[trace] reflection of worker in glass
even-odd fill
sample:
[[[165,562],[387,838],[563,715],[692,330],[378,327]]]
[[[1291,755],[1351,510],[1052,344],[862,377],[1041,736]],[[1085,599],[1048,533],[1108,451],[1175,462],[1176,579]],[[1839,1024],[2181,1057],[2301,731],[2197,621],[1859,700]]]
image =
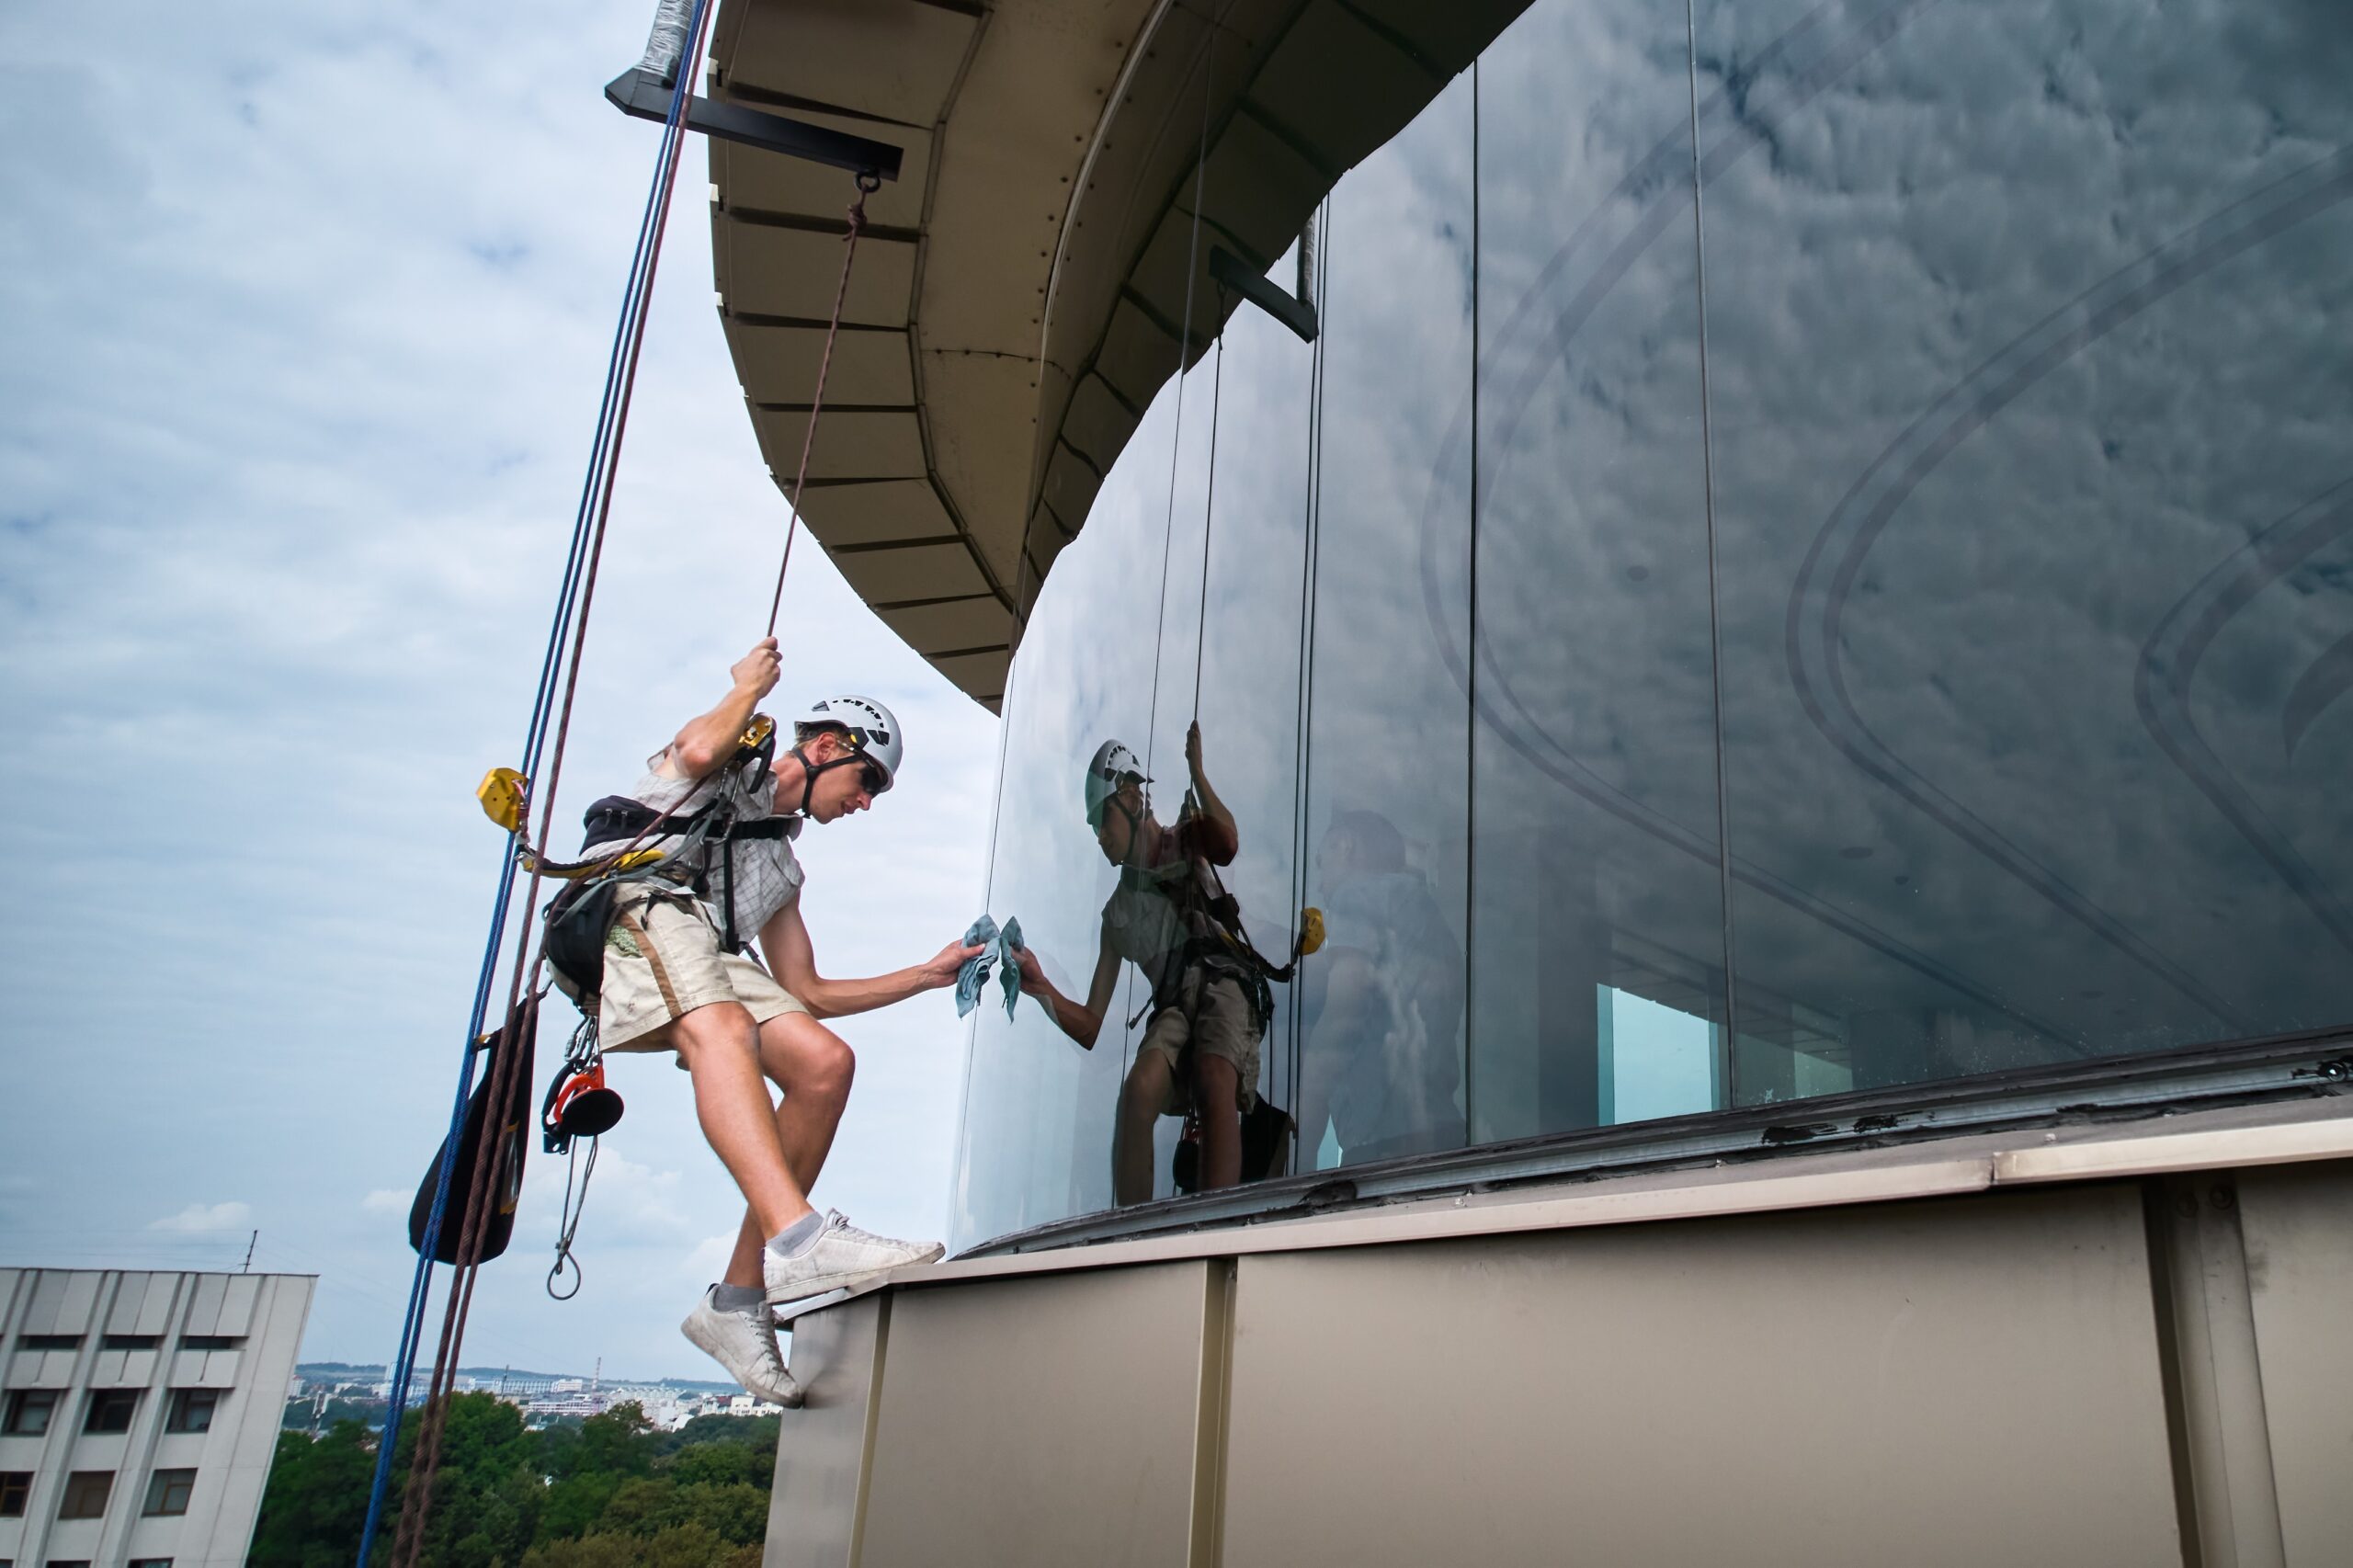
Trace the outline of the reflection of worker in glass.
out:
[[[1203,1189],[1233,1186],[1242,1178],[1242,1114],[1256,1101],[1266,989],[1219,933],[1235,922],[1212,868],[1231,864],[1240,846],[1234,820],[1203,774],[1199,723],[1188,732],[1185,747],[1192,790],[1175,827],[1164,827],[1153,815],[1144,788],[1149,782],[1133,753],[1117,742],[1105,742],[1088,766],[1085,792],[1087,818],[1105,856],[1120,871],[1118,883],[1104,909],[1097,959],[1084,1006],[1059,994],[1030,950],[1018,952],[1022,989],[1049,1006],[1059,1028],[1083,1047],[1092,1049],[1115,994],[1122,961],[1134,961],[1152,986],[1149,1021],[1120,1096],[1112,1150],[1114,1197],[1122,1206],[1149,1199],[1153,1186],[1153,1129],[1158,1116],[1194,1113],[1200,1128],[1199,1184]]]
[[[1457,1039],[1465,1000],[1465,969],[1461,949],[1424,873],[1408,866],[1404,837],[1388,819],[1369,810],[1338,812],[1322,840],[1315,862],[1327,940],[1321,960],[1301,973],[1302,1046],[1301,1096],[1302,1165],[1321,1142],[1327,1119],[1347,1163],[1462,1147],[1465,1122],[1457,1099],[1461,1073]]]

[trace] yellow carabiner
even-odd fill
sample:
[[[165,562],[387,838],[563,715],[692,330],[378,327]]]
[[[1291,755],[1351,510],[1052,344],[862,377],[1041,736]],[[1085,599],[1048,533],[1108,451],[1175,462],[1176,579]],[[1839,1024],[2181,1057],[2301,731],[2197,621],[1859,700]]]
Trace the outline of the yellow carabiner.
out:
[[[477,798],[487,817],[510,834],[522,832],[529,781],[517,768],[499,767],[487,771],[477,789]]]
[[[1300,956],[1307,956],[1317,952],[1324,943],[1326,935],[1323,912],[1317,907],[1310,906],[1303,909],[1302,913],[1298,951]]]
[[[775,731],[774,720],[767,715],[756,713],[738,741],[739,749],[747,751],[756,749],[766,743]]]

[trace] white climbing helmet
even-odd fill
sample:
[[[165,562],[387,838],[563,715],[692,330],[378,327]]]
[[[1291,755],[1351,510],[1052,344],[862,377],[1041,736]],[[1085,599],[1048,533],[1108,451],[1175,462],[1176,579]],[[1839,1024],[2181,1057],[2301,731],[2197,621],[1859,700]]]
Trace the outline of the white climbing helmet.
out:
[[[1088,827],[1099,828],[1104,804],[1118,791],[1125,778],[1132,777],[1143,782],[1151,782],[1140,760],[1129,747],[1115,740],[1107,740],[1097,750],[1087,767],[1083,790]]]
[[[794,733],[797,744],[824,729],[846,732],[855,751],[882,769],[885,791],[894,784],[904,756],[904,740],[898,722],[889,709],[876,699],[848,694],[821,699],[794,719]]]

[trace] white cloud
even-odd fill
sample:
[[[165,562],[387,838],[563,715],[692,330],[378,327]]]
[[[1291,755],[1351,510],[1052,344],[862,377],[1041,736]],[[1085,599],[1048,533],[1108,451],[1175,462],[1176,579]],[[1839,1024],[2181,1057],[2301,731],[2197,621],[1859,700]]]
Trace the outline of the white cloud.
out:
[[[177,1213],[152,1221],[148,1229],[154,1231],[193,1233],[206,1233],[247,1229],[253,1218],[252,1206],[241,1201],[227,1201],[210,1205],[192,1203]]]
[[[396,1188],[378,1188],[369,1192],[361,1201],[361,1208],[366,1213],[386,1215],[405,1215],[411,1209],[415,1196],[413,1192]]]

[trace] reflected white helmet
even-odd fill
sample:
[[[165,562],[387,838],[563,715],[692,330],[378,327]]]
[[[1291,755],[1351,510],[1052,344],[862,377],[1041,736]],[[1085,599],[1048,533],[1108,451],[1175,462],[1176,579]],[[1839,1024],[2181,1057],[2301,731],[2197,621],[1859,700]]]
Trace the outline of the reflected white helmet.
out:
[[[1099,828],[1104,804],[1117,792],[1125,779],[1131,777],[1144,783],[1151,782],[1140,760],[1130,748],[1114,739],[1101,744],[1087,766],[1083,797],[1089,828]]]
[[[885,791],[894,784],[904,756],[904,739],[898,722],[888,708],[872,699],[850,695],[822,699],[793,720],[796,743],[805,741],[817,732],[829,729],[846,732],[856,753],[882,769]]]

